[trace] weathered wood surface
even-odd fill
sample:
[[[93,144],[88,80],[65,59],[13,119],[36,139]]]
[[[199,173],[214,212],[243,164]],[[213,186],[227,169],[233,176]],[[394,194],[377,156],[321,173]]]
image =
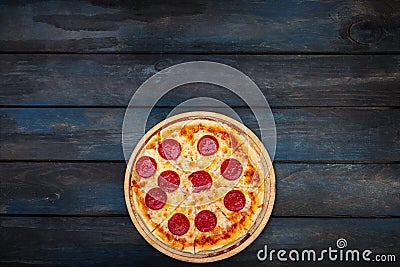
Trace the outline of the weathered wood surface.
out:
[[[2,22],[0,30],[0,50],[12,52],[16,51],[71,52],[193,52],[228,52],[257,53],[280,52],[339,52],[343,53],[366,52],[398,52],[400,48],[400,1],[375,1],[371,0],[357,1],[348,0],[316,1],[239,1],[195,1],[179,0],[166,3],[162,1],[75,1],[59,1],[2,1],[0,11]]]
[[[125,108],[134,92],[145,80],[158,71],[174,64],[196,60],[207,60],[225,63],[242,71],[255,81],[273,108],[278,138],[275,168],[277,180],[277,197],[272,219],[260,237],[247,249],[238,255],[212,266],[272,265],[257,261],[256,252],[266,244],[272,249],[336,248],[336,240],[341,237],[348,239],[348,248],[370,249],[377,253],[394,254],[400,259],[400,183],[399,179],[400,169],[400,1],[346,0],[314,1],[185,1],[77,1],[0,1],[0,266],[70,266],[74,265],[99,266],[119,265],[130,266],[187,266],[155,251],[137,232],[127,216],[123,195],[124,162],[121,145],[121,129]],[[250,111],[239,98],[219,87],[203,84],[192,84],[177,88],[161,99],[152,113],[147,128],[162,120],[173,107],[188,99],[200,96],[214,97],[234,107],[245,123],[258,134],[259,129]],[[323,261],[324,265],[337,266],[338,262]],[[354,266],[353,262],[342,262],[342,266]],[[284,264],[275,259],[273,265]]]
[[[345,109],[325,108],[323,109],[277,109],[273,111],[276,123],[277,133],[277,147],[275,160],[313,161],[350,161],[399,162],[400,158],[400,109]],[[123,160],[121,141],[122,123],[125,109],[117,108],[4,108],[0,110],[0,144],[2,148],[0,152],[0,160]],[[235,109],[245,124],[255,132],[259,132],[258,125],[248,109],[239,108]],[[171,109],[163,108],[155,108],[147,124],[148,128],[163,120]]]
[[[0,166],[0,214],[46,214],[61,215],[65,214],[74,215],[81,214],[88,215],[127,215],[123,193],[123,180],[126,163],[113,163],[107,162],[97,163],[77,162],[73,163],[61,162],[18,162],[8,163],[2,162]],[[400,216],[400,176],[400,164],[296,164],[274,163],[277,180],[277,196],[273,216],[393,216]]]
[[[7,106],[29,105],[36,106],[70,105],[77,106],[126,106],[136,89],[147,79],[161,69],[183,62],[198,60],[206,60],[220,62],[234,67],[246,74],[255,81],[272,106],[400,106],[400,56],[392,55],[371,56],[373,55],[319,56],[306,55],[300,56],[227,56],[215,55],[211,56],[201,55],[194,56],[186,55],[70,55],[14,54],[12,55],[0,55],[0,86],[1,90],[0,105]],[[185,100],[193,97],[206,96],[215,98],[225,102],[232,106],[240,106],[244,103],[227,90],[219,87],[205,84],[196,84],[178,87],[163,98],[157,105],[162,106],[175,106]]]
[[[53,264],[57,265],[114,266],[119,264],[133,266],[187,266],[188,264],[174,260],[160,253],[156,253],[137,232],[128,217],[119,218],[109,217],[86,218],[82,217],[64,218],[12,217],[1,217],[0,222],[0,237],[2,241],[0,245],[0,264],[6,264],[11,266],[36,265],[41,266]],[[336,239],[345,238],[348,244],[347,249],[372,250],[374,255],[381,253],[399,255],[400,251],[400,230],[399,225],[400,219],[328,219],[306,218],[273,218],[256,241],[243,252],[233,257],[218,263],[209,264],[209,266],[239,266],[248,265],[265,266],[268,262],[258,262],[256,253],[266,245],[271,249],[298,249],[314,249],[318,252],[329,247],[336,248]],[[346,264],[346,262],[331,262],[327,259],[321,263],[328,264]],[[275,256],[274,265],[281,264]],[[347,266],[354,266],[355,262],[348,262]]]

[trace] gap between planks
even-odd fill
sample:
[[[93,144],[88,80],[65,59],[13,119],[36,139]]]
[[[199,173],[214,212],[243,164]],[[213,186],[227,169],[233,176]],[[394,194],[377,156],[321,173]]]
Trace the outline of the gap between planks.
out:
[[[386,215],[359,216],[347,215],[295,215],[289,216],[271,215],[271,219],[272,218],[301,219],[399,219],[400,216]],[[0,214],[0,218],[3,217],[22,217],[31,218],[29,217],[38,218],[44,218],[48,217],[53,218],[63,217],[68,218],[75,218],[98,217],[105,218],[110,217],[125,218],[129,218],[129,214],[10,214],[6,213],[4,214]]]
[[[340,161],[330,160],[303,160],[305,161],[297,160],[274,160],[273,163],[282,164],[361,164],[400,164],[400,161],[364,161],[344,160]],[[64,159],[10,159],[12,160],[4,159],[0,159],[0,163],[16,163],[20,162],[33,163],[47,163],[45,162],[52,163],[126,163],[126,160],[97,160],[75,159],[77,160],[68,159],[62,160]]]
[[[155,106],[152,107],[148,106],[131,106],[115,105],[111,106],[99,105],[28,105],[24,104],[18,105],[13,104],[9,105],[5,104],[6,105],[0,105],[0,108],[44,108],[42,109],[49,108],[62,108],[69,109],[78,108],[97,109],[104,108],[111,109],[134,108],[155,108],[153,107],[162,108],[174,108],[177,106],[159,106],[161,107]],[[400,106],[270,106],[271,109],[346,109],[367,110],[385,110],[400,109]],[[248,106],[230,106],[230,108],[244,108]],[[209,108],[213,106],[207,107],[209,106],[202,106],[202,108]],[[261,107],[255,106],[251,108],[265,108]]]
[[[320,52],[314,51],[285,51],[263,52],[240,51],[232,52],[217,52],[175,51],[162,52],[162,51],[153,52],[147,51],[97,51],[87,52],[59,51],[0,51],[0,55],[8,55],[6,54],[15,55],[17,54],[30,55],[42,54],[55,55],[119,55],[117,54],[126,55],[216,55],[214,56],[223,55],[227,55],[231,56],[240,55],[258,56],[269,55],[273,56],[286,55],[291,55],[295,56],[300,55],[317,55],[315,56],[324,55],[353,56],[354,55],[364,55],[368,56],[375,55],[400,55],[400,51],[392,50],[394,51],[388,50],[390,51],[354,51],[348,52],[324,51]]]

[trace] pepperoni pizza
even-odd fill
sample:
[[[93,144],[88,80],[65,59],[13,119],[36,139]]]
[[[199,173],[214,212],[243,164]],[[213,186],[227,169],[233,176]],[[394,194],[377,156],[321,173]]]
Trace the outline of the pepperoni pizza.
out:
[[[273,207],[275,191],[275,180],[271,162],[265,149],[255,135],[243,125],[223,115],[207,112],[191,112],[178,115],[170,118],[157,125],[146,134],[135,148],[127,168],[125,186],[127,206],[133,221],[141,234],[154,246],[166,254],[179,259],[196,262],[206,262],[225,258],[238,252],[251,243],[261,231],[267,222]]]

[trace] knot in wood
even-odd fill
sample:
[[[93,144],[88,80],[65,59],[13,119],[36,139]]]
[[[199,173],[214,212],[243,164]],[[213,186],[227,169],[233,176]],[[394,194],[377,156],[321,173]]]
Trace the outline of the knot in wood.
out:
[[[375,44],[379,42],[382,38],[383,34],[383,29],[382,25],[378,21],[373,18],[358,18],[351,23],[348,29],[348,33],[350,40],[356,43],[364,45]]]
[[[60,194],[58,193],[51,193],[53,194],[49,194],[46,198],[50,203],[56,203],[54,202],[60,199]]]

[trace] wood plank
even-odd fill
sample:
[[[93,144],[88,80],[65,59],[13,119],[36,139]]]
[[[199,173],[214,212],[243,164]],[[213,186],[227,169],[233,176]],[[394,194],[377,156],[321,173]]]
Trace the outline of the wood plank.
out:
[[[0,165],[0,175],[1,179],[0,190],[0,214],[80,214],[103,215],[120,214],[127,215],[124,199],[123,183],[126,164],[124,163],[29,163],[19,162],[7,163],[2,162]]]
[[[275,160],[317,161],[341,161],[396,162],[400,161],[400,141],[399,137],[400,121],[400,109],[347,109],[325,108],[323,109],[277,109],[273,111],[277,127],[277,147]],[[121,141],[121,133],[124,109],[115,108],[111,109],[107,108],[5,108],[0,110],[0,147],[0,160],[123,160]],[[257,134],[259,130],[255,118],[249,110],[244,108],[236,108],[235,110],[245,124]],[[163,108],[155,108],[150,115],[147,125],[148,129],[164,118],[171,109]],[[145,120],[141,115],[137,119]]]
[[[400,216],[400,186],[398,174],[400,170],[400,164],[290,164],[274,163],[277,181],[277,197],[273,212],[273,216]],[[91,163],[17,162],[9,163],[1,162],[0,167],[0,214],[46,214],[63,215],[67,214],[98,215],[127,215],[123,193],[123,183],[125,167],[125,163]]]
[[[97,265],[170,266],[187,266],[188,264],[174,260],[158,252],[145,242],[136,230],[127,217],[121,218],[110,217],[84,218],[47,218],[1,217],[0,222],[0,236],[2,241],[0,245],[0,264],[15,265],[37,265],[41,266],[53,264],[62,266],[69,265]],[[266,245],[271,249],[299,250],[308,249],[313,249],[318,252],[329,247],[336,248],[336,239],[341,238],[347,239],[348,245],[346,249],[357,249],[361,251],[368,249],[373,251],[371,258],[377,254],[394,254],[397,258],[400,252],[399,227],[400,219],[312,219],[290,218],[272,218],[267,226],[256,241],[241,253],[222,262],[210,264],[208,266],[240,266],[244,264],[260,266],[270,265],[272,262],[261,262],[257,260],[257,252]],[[322,264],[338,264],[338,261],[331,263],[326,257]],[[275,256],[273,264],[281,265]],[[349,266],[355,262],[339,262]]]
[[[246,52],[251,53],[282,52],[331,52],[400,51],[400,28],[398,21],[400,14],[400,1],[388,1],[382,3],[371,0],[359,1],[344,0],[324,1],[254,1],[202,1],[194,3],[190,1],[181,0],[166,4],[159,1],[126,3],[122,1],[80,1],[76,3],[58,0],[34,2],[26,1],[3,1],[1,10],[2,24],[0,35],[0,51],[17,51],[100,52],[104,51],[113,52],[125,51],[130,52]]]
[[[343,216],[347,215],[352,216],[384,216],[388,215],[399,216],[400,210],[400,187],[399,178],[400,164],[369,164],[365,165],[359,164],[275,164],[276,175],[277,179],[277,194],[274,215],[283,216],[306,216],[310,215],[317,216]]]
[[[172,55],[45,55],[18,54],[4,55],[0,56],[0,88],[2,92],[0,99],[0,105],[7,106],[30,105],[45,106],[64,105],[85,106],[126,106],[136,89],[147,79],[163,68],[187,61],[204,60],[220,62],[234,67],[246,74],[256,82],[271,106],[400,106],[400,55],[382,55],[336,56],[332,55],[316,56],[311,55],[295,56],[286,55],[270,56]],[[158,106],[175,106],[188,99],[201,96],[206,96],[218,99],[232,106],[244,105],[243,101],[227,90],[217,86],[199,83],[178,87],[166,95],[159,101]]]

